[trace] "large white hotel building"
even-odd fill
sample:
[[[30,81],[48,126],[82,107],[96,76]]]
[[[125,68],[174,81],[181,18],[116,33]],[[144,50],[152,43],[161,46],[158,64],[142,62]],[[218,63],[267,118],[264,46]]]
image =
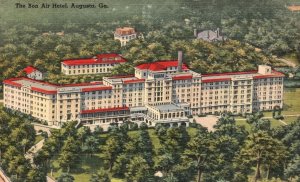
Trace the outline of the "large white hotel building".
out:
[[[271,67],[264,65],[260,65],[257,70],[245,72],[239,72],[211,74],[203,74],[197,73],[189,69],[186,65],[182,63],[182,53],[178,52],[178,60],[161,61],[150,63],[146,63],[135,67],[135,74],[126,76],[104,77],[103,81],[79,84],[59,85],[52,84],[27,78],[12,78],[4,81],[4,103],[5,107],[13,110],[17,110],[23,113],[29,114],[41,120],[47,121],[49,125],[60,125],[64,122],[76,120],[87,126],[103,125],[115,122],[132,121],[144,121],[148,124],[153,126],[157,123],[188,124],[189,120],[186,116],[200,114],[215,114],[225,112],[231,112],[235,114],[244,113],[250,113],[259,110],[271,110],[276,106],[282,107],[283,103],[283,74],[271,69]]]

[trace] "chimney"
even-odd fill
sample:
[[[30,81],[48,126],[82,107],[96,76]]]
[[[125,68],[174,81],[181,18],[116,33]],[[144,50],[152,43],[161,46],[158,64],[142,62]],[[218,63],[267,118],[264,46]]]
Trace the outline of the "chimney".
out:
[[[220,34],[220,29],[218,27],[216,31],[217,35],[217,38],[219,38]]]
[[[182,72],[183,57],[183,55],[182,51],[178,51],[178,65],[177,70],[178,72]]]
[[[197,29],[194,29],[194,36],[197,37]]]

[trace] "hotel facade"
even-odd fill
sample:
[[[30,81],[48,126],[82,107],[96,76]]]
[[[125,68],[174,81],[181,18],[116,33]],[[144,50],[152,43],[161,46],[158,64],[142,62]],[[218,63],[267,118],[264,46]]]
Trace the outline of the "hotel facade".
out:
[[[118,54],[111,53],[109,54],[99,54],[93,57],[94,58],[82,59],[77,59],[65,60],[61,62],[61,70],[63,74],[68,75],[74,75],[95,74],[101,74],[110,73],[112,68],[117,65],[120,64],[127,62],[128,61]]]
[[[178,60],[169,60],[143,64],[136,66],[134,75],[106,77],[103,78],[103,81],[79,84],[57,85],[31,79],[27,78],[12,78],[4,81],[4,104],[6,108],[19,111],[23,113],[29,114],[41,120],[47,121],[49,125],[54,125],[59,126],[64,122],[73,121],[75,120],[87,126],[106,125],[112,123],[121,123],[125,121],[139,122],[143,121],[152,126],[158,123],[183,124],[188,125],[189,121],[188,116],[193,115],[218,114],[225,112],[230,112],[234,114],[247,113],[251,113],[260,110],[271,110],[276,106],[283,107],[283,74],[271,69],[271,67],[264,65],[258,66],[258,70],[243,72],[239,72],[215,74],[203,74],[197,73],[189,69],[186,65],[182,63],[182,53],[178,52]]]

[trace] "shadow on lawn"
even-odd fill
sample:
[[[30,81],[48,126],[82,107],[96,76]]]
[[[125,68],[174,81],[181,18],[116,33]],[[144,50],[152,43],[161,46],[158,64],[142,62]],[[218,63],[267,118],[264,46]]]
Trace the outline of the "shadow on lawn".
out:
[[[73,174],[77,175],[85,173],[86,174],[91,174],[95,173],[102,167],[104,167],[104,162],[99,155],[99,154],[90,155],[88,154],[84,154],[79,156],[81,157],[76,161],[76,165],[72,167],[71,166],[70,172],[71,176]],[[62,170],[57,166],[55,166],[53,172],[56,173],[62,173]],[[66,172],[65,170],[64,172]]]

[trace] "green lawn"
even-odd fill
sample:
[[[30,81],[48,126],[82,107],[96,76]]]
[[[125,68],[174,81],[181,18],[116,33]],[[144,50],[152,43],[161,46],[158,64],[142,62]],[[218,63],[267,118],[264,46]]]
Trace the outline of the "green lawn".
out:
[[[272,111],[265,111],[267,112],[263,112],[265,118],[266,117],[272,117]]]
[[[284,122],[288,124],[290,124],[295,121],[296,121],[298,117],[292,116],[290,117],[285,117]]]
[[[77,163],[77,167],[74,169],[72,169],[71,175],[75,178],[75,182],[89,182],[91,175],[97,172],[97,170],[104,166],[101,154],[96,154],[92,156],[87,155],[83,155],[79,156]],[[53,174],[53,178],[55,178],[61,175],[62,171],[63,170],[59,170],[59,168],[58,164],[56,160],[53,160],[52,164],[54,167]],[[112,178],[112,182],[120,182],[124,181],[122,179]],[[52,174],[48,173],[49,176],[52,176],[50,175]]]
[[[272,118],[270,119],[269,119],[271,123],[271,127],[274,128],[281,126],[285,125],[284,124],[278,120]]]
[[[236,120],[236,125],[243,126],[244,126],[247,131],[250,131],[251,126],[245,121],[247,120]]]
[[[251,127],[251,125],[250,125],[245,121],[247,120],[236,120],[236,124],[240,126],[245,126],[245,129],[248,131],[250,131]],[[274,128],[285,125],[281,122],[275,119],[272,118],[267,120],[270,120],[271,124],[271,128]]]
[[[284,106],[282,114],[285,115],[300,115],[300,100],[299,102],[300,96],[300,88],[286,88],[284,91]]]

